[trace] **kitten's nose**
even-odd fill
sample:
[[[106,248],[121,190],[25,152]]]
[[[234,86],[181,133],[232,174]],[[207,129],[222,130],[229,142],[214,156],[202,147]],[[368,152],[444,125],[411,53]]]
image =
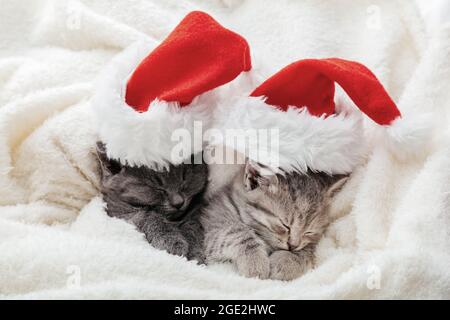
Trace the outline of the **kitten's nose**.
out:
[[[287,240],[288,249],[289,251],[293,251],[298,248],[300,244],[300,240],[298,239],[294,239],[293,237],[289,237],[288,242]]]
[[[175,194],[170,197],[170,204],[177,209],[180,209],[184,204],[184,199],[181,195],[177,194]]]

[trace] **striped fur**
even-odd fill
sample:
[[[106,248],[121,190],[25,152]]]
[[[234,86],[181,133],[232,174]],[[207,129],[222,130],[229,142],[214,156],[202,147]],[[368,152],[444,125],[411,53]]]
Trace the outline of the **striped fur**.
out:
[[[340,189],[345,181],[344,176],[332,176],[322,173],[313,173],[301,174],[296,172],[287,174],[266,174],[268,169],[253,163],[247,163],[238,173],[231,183],[211,198],[201,217],[201,221],[205,231],[205,254],[208,263],[230,261],[234,263],[240,274],[248,277],[269,278],[283,280],[289,280],[299,277],[313,265],[315,247],[329,222],[327,212],[328,203],[336,191]]]

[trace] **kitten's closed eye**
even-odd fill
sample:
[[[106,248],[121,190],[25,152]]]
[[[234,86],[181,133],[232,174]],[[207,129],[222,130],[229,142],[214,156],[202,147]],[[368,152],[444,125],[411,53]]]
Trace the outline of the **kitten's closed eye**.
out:
[[[150,194],[142,190],[126,189],[122,193],[118,194],[118,198],[123,201],[134,207],[145,208],[151,208],[160,202],[163,197],[162,195],[159,195],[155,192]]]
[[[307,241],[312,241],[312,242],[319,238],[321,235],[317,234],[319,233],[313,232],[308,232],[310,231],[303,233],[303,238],[309,240]]]
[[[285,235],[289,234],[290,230],[291,229],[287,226],[283,224],[279,225],[276,225],[272,228],[274,229],[273,231],[279,235]]]
[[[150,209],[151,207],[147,204],[145,204],[137,200],[127,200],[128,203],[132,206],[136,208],[146,209]]]

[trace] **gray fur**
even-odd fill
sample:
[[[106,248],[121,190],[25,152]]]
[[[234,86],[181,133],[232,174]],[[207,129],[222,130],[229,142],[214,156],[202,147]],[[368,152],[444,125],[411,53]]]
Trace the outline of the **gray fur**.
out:
[[[199,220],[199,208],[203,200],[203,194],[206,187],[208,173],[207,164],[183,164],[175,166],[171,165],[168,170],[160,171],[155,171],[145,166],[135,167],[121,164],[117,161],[107,157],[104,144],[100,142],[97,145],[97,152],[100,163],[101,173],[101,190],[103,198],[107,205],[106,211],[110,216],[126,220],[134,224],[140,231],[144,233],[149,243],[156,248],[167,251],[172,254],[183,256],[203,262],[203,230]]]
[[[329,222],[327,208],[331,198],[344,185],[345,176],[330,176],[323,173],[308,172],[308,174],[293,173],[263,175],[268,169],[256,164],[248,162],[236,176],[233,182],[212,198],[206,207],[201,219],[205,232],[205,255],[208,262],[232,261],[242,275],[249,277],[269,278],[283,280],[290,280],[298,277],[313,266],[315,248]]]

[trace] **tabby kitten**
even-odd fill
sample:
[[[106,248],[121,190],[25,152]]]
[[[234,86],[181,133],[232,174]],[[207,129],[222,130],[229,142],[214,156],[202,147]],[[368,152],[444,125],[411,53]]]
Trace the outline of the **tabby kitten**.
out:
[[[166,171],[155,171],[145,166],[135,167],[124,165],[117,161],[107,157],[105,146],[102,142],[97,142],[97,152],[100,163],[101,173],[101,190],[103,198],[107,205],[106,210],[109,216],[120,218],[132,223],[143,233],[150,244],[158,249],[165,250],[173,255],[185,256],[189,259],[194,259],[202,263],[204,259],[203,250],[203,230],[199,220],[199,207],[203,200],[203,194],[207,183],[208,173],[207,164],[183,164],[175,166],[171,165]]]
[[[326,174],[309,172],[305,174],[296,173],[268,174],[268,169],[254,163],[248,162],[235,177],[232,183],[223,188],[222,192],[213,197],[204,209],[201,219],[205,232],[205,253],[207,262],[219,262],[230,261],[234,263],[241,275],[263,279],[291,280],[300,276],[313,266],[315,248],[329,222],[327,208],[331,198],[342,187],[346,180],[344,176],[330,176]]]

